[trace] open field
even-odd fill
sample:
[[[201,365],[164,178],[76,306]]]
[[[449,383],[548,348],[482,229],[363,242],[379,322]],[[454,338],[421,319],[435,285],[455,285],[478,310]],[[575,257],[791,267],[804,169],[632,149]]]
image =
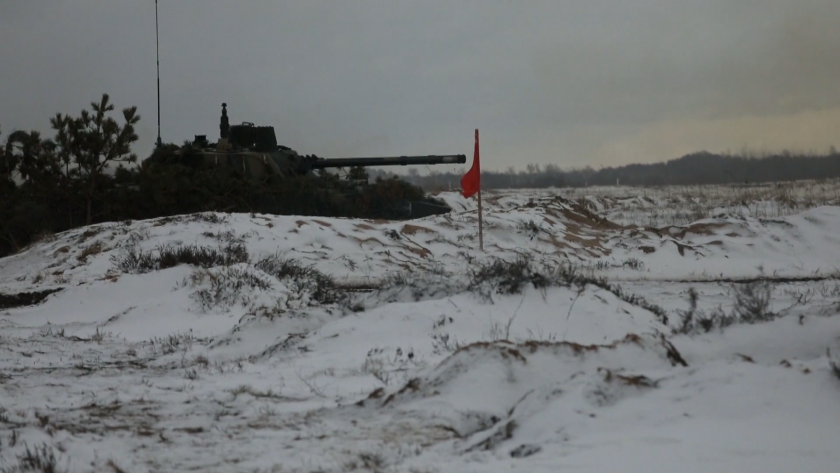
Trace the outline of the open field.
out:
[[[619,186],[540,190],[486,191],[490,193],[529,195],[549,194],[561,196],[578,202],[614,222],[624,225],[639,225],[659,227],[669,225],[685,225],[698,220],[723,215],[739,215],[757,218],[773,218],[791,215],[820,206],[840,204],[840,179],[825,179],[759,184],[705,185],[646,187],[635,187]]]
[[[840,212],[837,181],[753,187],[606,188],[548,191],[485,192],[485,251],[478,252],[475,204],[452,192],[440,195],[456,209],[449,215],[404,222],[215,213],[91,226],[56,235],[0,262],[0,471],[135,472],[437,472],[554,471],[739,472],[837,472],[840,378]]]

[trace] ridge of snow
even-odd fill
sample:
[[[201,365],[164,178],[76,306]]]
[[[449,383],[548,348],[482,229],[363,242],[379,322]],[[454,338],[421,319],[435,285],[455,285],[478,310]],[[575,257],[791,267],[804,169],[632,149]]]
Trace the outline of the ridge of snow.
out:
[[[0,469],[16,464],[26,445],[47,444],[70,472],[107,470],[109,459],[126,471],[509,471],[687,471],[835,471],[840,457],[835,445],[840,381],[834,371],[840,352],[840,287],[834,267],[840,266],[840,208],[827,205],[772,219],[727,212],[681,225],[650,227],[617,224],[602,217],[627,208],[656,210],[657,200],[640,194],[623,199],[589,196],[589,206],[544,191],[485,194],[485,255],[477,251],[475,203],[451,192],[439,195],[455,209],[451,214],[401,223],[310,217],[211,213],[99,225],[67,231],[0,261],[0,294],[57,290],[37,305],[0,310]],[[583,273],[603,277],[668,312],[668,326],[653,312],[596,284],[552,286],[485,298],[465,288],[473,263],[522,255],[534,264],[573,264]],[[698,292],[698,311],[731,310],[735,297],[729,284],[718,280],[759,277],[770,278],[772,320],[693,335],[676,333],[692,287]],[[241,243],[249,260],[203,270],[185,265],[142,273],[121,271],[115,261],[130,252],[155,252],[159,247],[196,245],[213,248]],[[278,279],[254,264],[274,254],[302,262],[355,291],[349,303],[320,303],[314,281]],[[398,274],[422,287],[364,292]],[[250,280],[215,294],[214,283]]]

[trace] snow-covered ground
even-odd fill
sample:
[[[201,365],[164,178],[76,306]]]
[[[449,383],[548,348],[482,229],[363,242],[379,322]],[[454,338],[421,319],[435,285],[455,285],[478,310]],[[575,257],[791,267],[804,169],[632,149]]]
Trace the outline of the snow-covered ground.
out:
[[[684,225],[700,219],[726,214],[742,215],[757,218],[773,218],[791,215],[820,206],[840,204],[840,179],[829,179],[786,182],[716,185],[673,185],[647,188],[620,186],[563,189],[559,194],[598,210],[607,218],[620,224],[637,224],[653,226]]]
[[[0,471],[46,471],[53,458],[57,471],[80,472],[495,472],[616,471],[665,472],[836,472],[840,463],[840,373],[834,373],[831,360],[840,350],[840,207],[825,205],[771,218],[726,210],[680,226],[649,227],[615,218],[628,210],[629,200],[590,194],[566,200],[559,191],[484,193],[485,252],[478,251],[475,203],[452,192],[440,195],[456,209],[450,214],[403,223],[287,216],[208,214],[99,225],[65,232],[0,261]],[[633,209],[641,211],[652,199],[638,193]]]

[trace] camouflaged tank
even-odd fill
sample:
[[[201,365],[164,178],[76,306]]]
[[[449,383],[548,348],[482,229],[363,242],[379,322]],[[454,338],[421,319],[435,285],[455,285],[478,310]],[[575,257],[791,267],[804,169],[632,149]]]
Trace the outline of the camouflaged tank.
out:
[[[467,162],[465,154],[413,156],[332,158],[321,158],[314,155],[302,155],[288,147],[277,144],[275,132],[273,126],[257,126],[249,122],[244,122],[239,125],[230,125],[227,113],[227,104],[223,103],[219,128],[220,132],[218,141],[214,143],[207,140],[206,135],[196,135],[194,141],[189,144],[190,152],[200,154],[206,164],[214,166],[226,166],[240,171],[250,179],[261,180],[274,176],[287,177],[306,175],[318,169],[418,165],[463,164]],[[408,201],[400,203],[404,208],[405,218],[418,218],[423,216],[447,213],[452,209],[441,202],[429,201]],[[342,195],[335,195],[339,200]]]

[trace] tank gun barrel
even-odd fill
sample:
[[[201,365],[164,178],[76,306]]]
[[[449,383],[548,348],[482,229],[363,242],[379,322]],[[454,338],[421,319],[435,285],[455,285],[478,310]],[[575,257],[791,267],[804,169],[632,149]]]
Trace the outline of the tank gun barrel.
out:
[[[312,162],[312,168],[316,169],[350,167],[400,166],[413,165],[461,164],[466,163],[466,156],[463,154],[455,155],[438,155],[416,156],[374,157],[332,158],[318,158]]]

